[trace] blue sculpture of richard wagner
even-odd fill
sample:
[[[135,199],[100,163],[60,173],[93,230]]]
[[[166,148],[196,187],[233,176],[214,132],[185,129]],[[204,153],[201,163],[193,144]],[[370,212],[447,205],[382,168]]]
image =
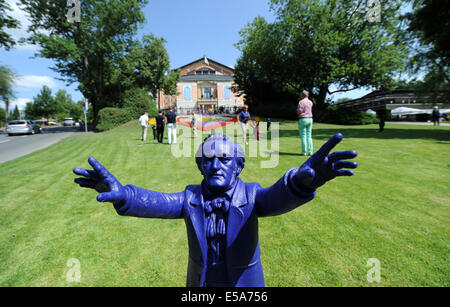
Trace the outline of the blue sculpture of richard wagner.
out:
[[[147,190],[131,185],[124,186],[96,160],[92,156],[88,160],[93,170],[75,168],[73,173],[82,176],[74,180],[82,187],[93,188],[99,192],[97,200],[101,202],[112,202],[119,215],[139,217],[172,219],[183,218],[187,228],[189,255],[187,278],[187,286],[264,286],[264,279],[260,256],[258,233],[258,218],[286,213],[313,199],[317,188],[337,176],[352,176],[353,172],[344,168],[356,169],[357,163],[345,160],[358,156],[355,151],[330,152],[344,137],[337,133],[300,167],[292,168],[271,187],[263,188],[257,183],[245,183],[238,177],[244,167],[245,159],[243,149],[223,134],[210,134],[203,142],[196,154],[196,162],[204,178],[201,184],[187,186],[183,192],[175,193],[164,193]]]

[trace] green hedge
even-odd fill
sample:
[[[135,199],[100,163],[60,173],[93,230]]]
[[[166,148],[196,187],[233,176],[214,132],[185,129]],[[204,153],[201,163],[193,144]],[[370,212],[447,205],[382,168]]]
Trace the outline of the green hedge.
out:
[[[100,110],[98,116],[98,123],[96,129],[100,131],[105,131],[121,125],[136,118],[133,117],[127,109],[107,107]]]
[[[324,110],[319,110],[313,109],[314,122],[317,122],[346,125],[354,125],[377,124],[379,121],[376,116],[362,111],[355,111],[329,106]],[[263,117],[282,118],[284,119],[297,120],[297,104],[293,104],[269,105],[263,105],[251,106],[250,109],[251,114],[256,114]]]
[[[2,108],[0,108],[0,126],[3,126],[6,122],[6,111]]]
[[[100,110],[98,116],[98,121],[96,129],[100,131],[105,131],[121,125],[132,120],[136,120],[147,111],[150,117],[157,116],[158,112],[151,96],[145,90],[138,88],[134,88],[124,92],[121,96],[118,104],[115,105],[118,107],[106,107]]]
[[[328,108],[313,115],[316,122],[336,124],[347,125],[359,125],[376,124],[380,122],[376,115],[372,114],[362,111],[353,111],[350,109],[339,108],[333,107],[328,107]]]
[[[295,120],[297,117],[296,108],[297,110],[297,106],[295,103],[292,105],[287,104],[273,105],[275,104],[269,105],[262,105],[250,106],[249,109],[250,113],[253,114],[264,117],[278,118]]]

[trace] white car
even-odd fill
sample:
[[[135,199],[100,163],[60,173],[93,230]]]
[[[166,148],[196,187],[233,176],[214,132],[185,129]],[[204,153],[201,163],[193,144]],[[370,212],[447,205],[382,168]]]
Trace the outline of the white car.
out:
[[[6,131],[10,137],[11,136],[17,134],[32,134],[41,133],[41,129],[39,125],[35,123],[31,120],[15,120],[8,122]]]
[[[65,118],[63,122],[63,126],[74,126],[75,124],[75,120],[74,122],[73,118]]]

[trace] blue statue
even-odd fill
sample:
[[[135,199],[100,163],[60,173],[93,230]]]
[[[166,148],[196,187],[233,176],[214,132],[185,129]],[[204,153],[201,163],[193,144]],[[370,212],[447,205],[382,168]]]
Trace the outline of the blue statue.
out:
[[[301,166],[292,168],[271,187],[263,188],[257,183],[245,183],[238,177],[244,167],[245,159],[243,150],[239,144],[233,142],[225,135],[216,133],[208,136],[201,145],[196,154],[196,163],[204,179],[200,185],[188,185],[184,191],[177,193],[163,193],[148,190],[131,185],[123,186],[108,170],[92,157],[87,160],[94,170],[75,168],[74,173],[81,176],[74,181],[82,187],[91,188],[99,192],[97,200],[101,202],[111,202],[119,215],[126,216],[173,219],[184,218],[187,230],[189,251],[187,286],[265,286],[260,256],[258,233],[258,218],[282,214],[292,210],[314,198],[316,189],[337,176],[350,176],[354,173],[346,168],[355,169],[358,163],[344,160],[358,156],[356,151],[329,152],[343,139],[342,133],[335,135]]]

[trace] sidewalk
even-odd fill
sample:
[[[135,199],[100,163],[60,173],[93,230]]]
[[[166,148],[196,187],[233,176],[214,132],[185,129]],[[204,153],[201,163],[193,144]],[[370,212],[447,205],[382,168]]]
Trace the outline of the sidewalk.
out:
[[[401,124],[416,125],[420,125],[433,126],[433,122],[414,122],[396,121],[386,121],[386,124]],[[440,126],[450,126],[450,123],[440,123]]]

